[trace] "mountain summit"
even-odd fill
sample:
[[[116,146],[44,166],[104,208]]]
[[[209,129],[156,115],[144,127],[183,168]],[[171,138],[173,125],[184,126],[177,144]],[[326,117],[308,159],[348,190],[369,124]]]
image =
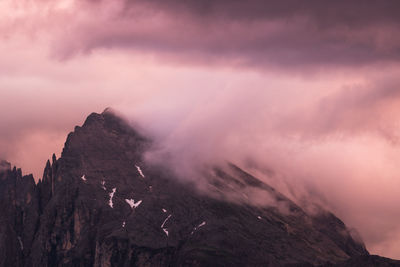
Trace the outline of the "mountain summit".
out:
[[[309,215],[294,203],[271,187],[233,164],[213,168],[206,179],[208,193],[199,191],[189,183],[184,183],[165,167],[150,165],[144,160],[144,154],[151,146],[152,141],[131,127],[122,119],[107,110],[101,114],[92,113],[81,127],[77,127],[69,134],[60,158],[47,162],[42,179],[36,185],[32,176],[22,176],[21,171],[4,162],[0,162],[0,196],[1,200],[0,249],[0,266],[7,266],[400,266],[399,262],[375,256],[370,256],[363,244],[355,241],[342,221],[329,212],[322,212],[317,216]],[[253,193],[264,195],[273,200],[274,205],[254,205],[251,200]]]

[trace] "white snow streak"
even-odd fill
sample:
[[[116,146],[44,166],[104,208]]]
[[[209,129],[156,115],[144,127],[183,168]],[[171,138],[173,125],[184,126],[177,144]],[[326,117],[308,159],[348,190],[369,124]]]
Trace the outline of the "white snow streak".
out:
[[[125,199],[125,201],[129,204],[132,209],[135,208],[137,208],[142,202],[142,200],[139,200],[139,201],[135,203],[134,199]]]
[[[103,190],[107,191],[106,190],[105,183],[104,179],[101,183]]]
[[[197,230],[201,227],[207,224],[206,223],[204,220],[203,222],[196,227],[194,227],[193,232],[192,230],[191,235]]]
[[[161,229],[162,229],[168,237],[169,233],[167,229],[168,228],[164,228],[165,223],[167,222],[172,215],[171,213],[164,221],[162,225],[161,224]]]
[[[167,210],[163,208],[162,210],[165,214],[167,211]]]
[[[144,178],[145,178],[145,177],[141,169],[138,165],[135,165],[135,166],[137,169],[140,175]]]
[[[20,245],[20,249],[23,250],[24,249],[23,244],[23,243],[20,236],[17,237]]]
[[[167,229],[166,228],[162,228],[166,235],[169,236],[169,233]]]
[[[261,216],[257,216],[257,217],[260,221],[262,219]]]
[[[116,188],[113,188],[111,193],[108,195],[110,196],[109,205],[112,209],[113,207],[113,198],[116,191]]]
[[[86,180],[85,175],[84,175],[80,178],[84,181],[88,180],[87,179]]]

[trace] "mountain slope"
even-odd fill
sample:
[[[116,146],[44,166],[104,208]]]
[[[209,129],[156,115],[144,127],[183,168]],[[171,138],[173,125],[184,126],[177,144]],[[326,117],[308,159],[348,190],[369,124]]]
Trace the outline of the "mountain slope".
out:
[[[6,255],[13,255],[15,266],[264,266],[342,264],[351,260],[370,257],[363,244],[354,241],[345,225],[331,213],[325,212],[316,217],[308,215],[301,208],[271,187],[232,164],[216,167],[206,173],[207,191],[198,191],[191,183],[183,182],[165,167],[149,165],[143,159],[144,152],[151,146],[151,141],[130,127],[121,119],[106,110],[101,114],[92,113],[81,127],[77,127],[68,137],[60,159],[53,158],[46,166],[42,180],[35,187],[32,176],[22,178],[19,170],[7,170],[1,182],[0,189],[7,190],[14,187],[20,196],[8,197],[6,202],[1,202],[11,210],[4,217],[19,221],[21,209],[26,214],[21,227],[10,223],[0,229],[2,234],[0,246],[6,246],[8,240],[13,240],[12,249]],[[269,203],[254,203],[253,198],[261,195],[266,197]],[[19,237],[23,237],[23,247],[18,248]],[[23,202],[23,197],[27,198],[28,191],[32,200]],[[17,188],[9,181],[19,181]],[[2,266],[11,266],[4,262]]]

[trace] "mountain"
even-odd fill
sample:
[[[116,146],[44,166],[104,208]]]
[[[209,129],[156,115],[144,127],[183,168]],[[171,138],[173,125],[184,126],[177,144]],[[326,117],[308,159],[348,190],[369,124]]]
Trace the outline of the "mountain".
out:
[[[186,182],[162,165],[148,164],[144,159],[144,154],[152,145],[152,141],[131,127],[121,118],[107,110],[100,114],[92,113],[81,127],[76,127],[68,136],[60,158],[47,162],[42,179],[36,185],[32,176],[22,176],[20,169],[12,168],[8,162],[0,162],[0,196],[1,200],[0,249],[0,266],[7,266],[400,266],[400,262],[376,256],[369,255],[364,245],[353,238],[344,223],[330,212],[322,211],[317,215],[311,215],[273,188],[235,165],[216,166],[204,172],[204,187],[200,191],[189,178]],[[265,203],[254,203],[254,196],[263,196]]]

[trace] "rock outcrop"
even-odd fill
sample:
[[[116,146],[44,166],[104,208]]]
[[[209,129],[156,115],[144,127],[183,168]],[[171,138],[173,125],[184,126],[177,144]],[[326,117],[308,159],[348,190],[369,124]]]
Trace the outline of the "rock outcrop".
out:
[[[11,165],[7,162],[1,160],[0,165],[0,255],[0,266],[25,266],[31,254],[31,250],[36,231],[39,223],[39,204],[38,189],[35,183],[32,175],[22,176],[21,170],[15,168],[11,169]]]
[[[175,178],[172,172],[161,166],[150,165],[143,160],[144,153],[151,145],[151,141],[133,129],[108,110],[100,114],[92,113],[81,127],[77,127],[69,134],[60,158],[47,162],[42,180],[36,185],[32,176],[22,176],[19,169],[12,169],[8,163],[1,161],[0,170],[1,223],[0,228],[0,266],[7,266],[286,266],[356,266],[360,262],[378,262],[384,266],[400,266],[399,262],[369,255],[363,244],[356,242],[342,221],[329,212],[323,212],[318,216],[311,216],[294,203],[271,187],[232,164],[212,169],[206,178],[208,194],[198,190],[190,183]],[[267,195],[274,200],[275,205],[254,205],[251,200],[251,192]]]

